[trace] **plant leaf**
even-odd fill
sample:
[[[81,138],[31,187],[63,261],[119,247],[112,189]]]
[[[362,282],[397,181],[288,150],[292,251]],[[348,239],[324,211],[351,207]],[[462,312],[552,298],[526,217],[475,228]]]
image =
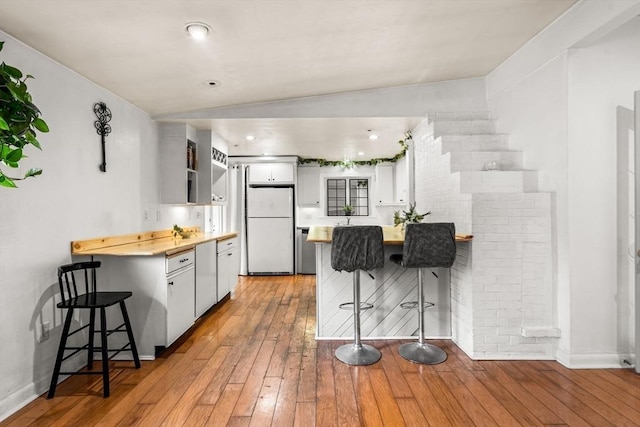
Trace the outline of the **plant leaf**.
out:
[[[3,117],[0,117],[0,130],[10,130],[10,128],[6,121],[5,121]]]
[[[13,180],[6,176],[0,172],[0,186],[12,188],[17,188],[17,187]]]
[[[4,64],[4,71],[10,76],[16,79],[19,79],[23,77],[23,73],[18,69],[14,67]]]
[[[35,128],[40,131],[44,133],[49,132],[49,128],[46,122],[42,119],[38,117],[32,123]]]
[[[17,163],[23,157],[22,153],[22,149],[18,148],[18,149],[12,151],[7,154],[5,158],[5,161],[9,162],[13,162]]]
[[[42,169],[38,168],[32,168],[28,170],[24,177],[25,178],[37,176],[42,174]]]

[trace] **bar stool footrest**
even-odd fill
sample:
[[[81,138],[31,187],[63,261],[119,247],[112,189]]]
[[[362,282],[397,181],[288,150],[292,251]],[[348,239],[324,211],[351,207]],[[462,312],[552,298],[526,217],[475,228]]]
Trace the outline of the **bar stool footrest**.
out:
[[[352,308],[354,304],[353,302],[347,302],[339,305],[339,309],[348,310],[353,310],[353,308]],[[365,303],[361,302],[360,306],[360,310],[368,310],[374,307],[374,305],[369,303]]]
[[[404,309],[417,309],[418,307],[418,301],[408,301],[410,302],[405,302],[400,304],[400,307]],[[427,302],[424,303],[424,309],[429,308],[435,306],[435,303]]]

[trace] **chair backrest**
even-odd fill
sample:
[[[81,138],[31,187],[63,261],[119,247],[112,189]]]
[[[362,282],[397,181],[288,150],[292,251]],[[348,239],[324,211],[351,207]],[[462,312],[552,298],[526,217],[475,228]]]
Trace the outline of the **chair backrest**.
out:
[[[334,270],[352,272],[356,270],[370,270],[383,267],[384,263],[384,249],[382,228],[379,226],[342,226],[333,228],[332,239],[331,265]]]
[[[411,268],[423,268],[444,267],[448,268],[452,266],[456,256],[455,227],[454,223],[419,223],[415,224],[406,224],[405,237],[403,248],[403,266]]]
[[[88,262],[79,262],[61,266],[58,269],[58,279],[62,301],[65,302],[69,299],[73,299],[78,297],[78,285],[84,284],[84,294],[96,293],[96,269],[100,267],[101,261],[90,261]]]

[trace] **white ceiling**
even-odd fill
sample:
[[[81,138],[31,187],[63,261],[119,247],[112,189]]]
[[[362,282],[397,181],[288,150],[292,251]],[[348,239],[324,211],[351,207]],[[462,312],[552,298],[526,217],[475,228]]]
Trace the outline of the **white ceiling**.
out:
[[[222,1],[209,0],[0,0],[0,29],[111,91],[154,116],[345,92],[485,76],[572,5],[576,0],[237,0]],[[253,154],[300,155],[309,157],[342,158],[364,150],[367,157],[393,155],[399,150],[396,141],[417,122],[416,118],[308,119],[266,119],[197,120],[199,128],[212,128],[230,141],[230,154]],[[211,36],[199,43],[186,36],[185,24],[194,21],[206,22],[213,30]],[[368,141],[366,129],[374,129],[382,134],[376,146]],[[247,132],[259,136],[255,144],[242,143]],[[220,82],[215,88],[208,85],[210,80]]]

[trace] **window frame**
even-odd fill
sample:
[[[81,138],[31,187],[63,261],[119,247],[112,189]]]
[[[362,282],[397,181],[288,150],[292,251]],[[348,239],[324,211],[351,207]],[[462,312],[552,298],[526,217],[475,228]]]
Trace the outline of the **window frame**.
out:
[[[365,217],[371,216],[371,196],[371,187],[372,177],[368,176],[327,176],[323,178],[324,206],[324,214],[328,217],[352,216]],[[353,207],[353,212],[349,215],[341,208],[348,203]],[[337,194],[339,189],[344,189],[344,197]],[[357,203],[358,200],[365,200],[364,204]],[[333,183],[337,184],[333,187],[329,187]],[[365,181],[364,185],[358,184]],[[342,180],[343,185],[339,185]],[[357,190],[358,194],[354,194]]]

